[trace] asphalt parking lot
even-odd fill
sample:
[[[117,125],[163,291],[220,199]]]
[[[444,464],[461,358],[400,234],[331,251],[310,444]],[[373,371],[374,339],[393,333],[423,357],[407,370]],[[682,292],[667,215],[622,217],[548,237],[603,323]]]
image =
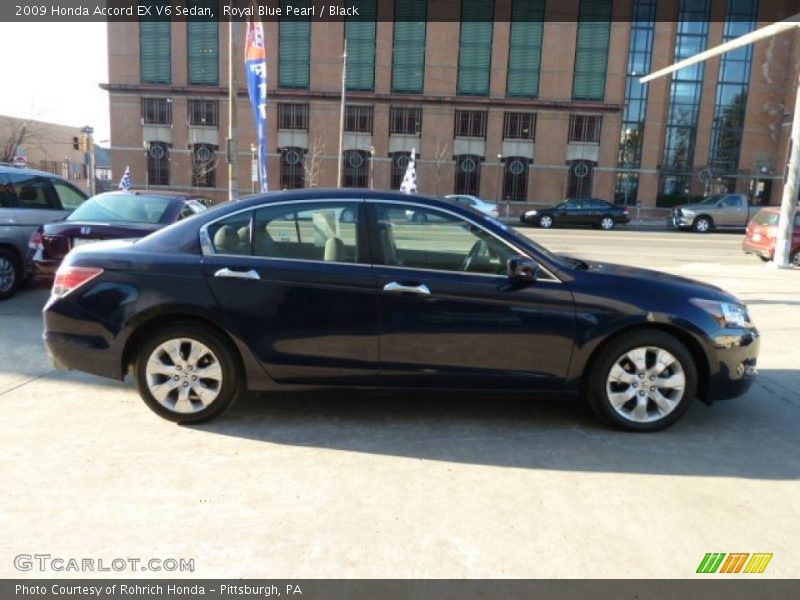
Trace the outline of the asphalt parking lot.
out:
[[[53,369],[42,350],[40,312],[49,291],[29,288],[0,305],[0,406],[4,425],[0,443],[0,576],[103,576],[109,573],[16,571],[13,557],[23,553],[69,558],[194,558],[195,572],[154,575],[214,577],[395,577],[408,578],[517,577],[690,578],[706,552],[769,552],[775,554],[764,576],[796,577],[800,552],[800,436],[800,271],[778,271],[740,252],[741,235],[661,232],[525,229],[549,248],[583,257],[659,269],[720,285],[747,301],[763,336],[759,381],[745,397],[710,407],[697,403],[680,423],[663,433],[644,435],[619,433],[600,426],[580,402],[527,401],[523,398],[354,394],[253,395],[213,423],[183,428],[159,419],[141,403],[132,385]],[[123,572],[125,576],[150,576],[150,572]]]

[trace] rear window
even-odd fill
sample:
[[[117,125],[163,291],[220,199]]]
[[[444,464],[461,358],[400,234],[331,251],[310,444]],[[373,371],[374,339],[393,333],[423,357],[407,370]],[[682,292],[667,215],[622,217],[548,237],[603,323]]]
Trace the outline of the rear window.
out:
[[[170,203],[170,198],[123,194],[101,194],[86,201],[66,218],[71,221],[134,222],[155,224],[160,222]]]
[[[753,219],[753,222],[758,225],[767,226],[778,225],[779,215],[777,212],[767,211],[759,211]]]

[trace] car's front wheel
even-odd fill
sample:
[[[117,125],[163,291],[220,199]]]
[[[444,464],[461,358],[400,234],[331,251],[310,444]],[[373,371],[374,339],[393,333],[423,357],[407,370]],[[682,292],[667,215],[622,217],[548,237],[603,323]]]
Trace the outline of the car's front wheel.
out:
[[[611,341],[604,349],[591,368],[587,387],[588,399],[594,411],[607,422],[620,429],[643,432],[663,429],[677,421],[688,409],[696,394],[697,384],[697,370],[693,357],[685,345],[671,335],[658,331],[634,331]]]
[[[141,347],[137,355],[134,367],[136,384],[140,395],[149,408],[165,419],[180,423],[195,423],[211,419],[226,410],[242,392],[241,378],[233,350],[228,342],[212,329],[193,323],[183,323],[165,327],[149,338]]]
[[[539,226],[543,228],[551,228],[553,225],[553,218],[548,215],[544,215],[539,218],[538,223],[539,221]]]
[[[700,233],[706,233],[712,230],[713,226],[713,222],[710,218],[705,216],[701,216],[696,219],[693,224],[693,231]]]
[[[19,287],[22,277],[22,268],[13,252],[5,249],[0,249],[0,301],[12,297]]]

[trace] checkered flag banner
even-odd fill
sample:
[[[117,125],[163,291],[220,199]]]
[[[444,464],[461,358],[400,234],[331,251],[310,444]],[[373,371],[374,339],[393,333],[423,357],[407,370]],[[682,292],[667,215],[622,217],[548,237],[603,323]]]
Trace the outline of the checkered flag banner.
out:
[[[130,169],[127,165],[123,175],[123,176],[119,184],[119,189],[127,191],[131,189],[132,185],[131,182]]]
[[[415,150],[413,147],[411,153],[407,166],[403,180],[400,187],[400,191],[407,194],[412,194],[417,192],[417,177],[415,167]]]

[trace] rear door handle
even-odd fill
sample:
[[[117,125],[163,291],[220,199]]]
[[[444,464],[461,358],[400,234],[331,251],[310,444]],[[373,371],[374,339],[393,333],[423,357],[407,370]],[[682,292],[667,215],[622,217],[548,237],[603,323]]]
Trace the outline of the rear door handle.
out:
[[[228,268],[224,268],[215,272],[214,277],[219,278],[250,279],[248,280],[260,280],[260,277],[257,271],[253,270],[243,271],[235,271]]]
[[[389,292],[412,293],[422,295],[430,295],[430,290],[426,285],[422,284],[414,286],[404,285],[397,282],[390,282],[383,287],[383,290]]]

